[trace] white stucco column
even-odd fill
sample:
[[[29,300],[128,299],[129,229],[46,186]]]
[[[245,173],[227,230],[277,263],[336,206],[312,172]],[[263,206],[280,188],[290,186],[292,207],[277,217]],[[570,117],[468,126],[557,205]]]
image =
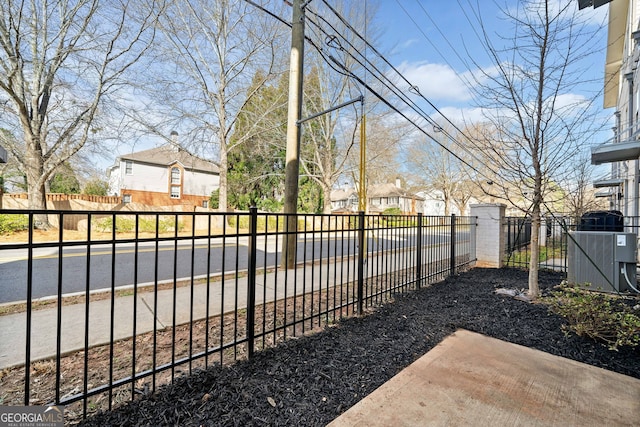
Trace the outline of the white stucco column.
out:
[[[476,204],[470,206],[470,216],[477,217],[476,238],[476,266],[486,268],[498,268],[502,267],[505,248],[504,221],[506,205],[502,204]]]

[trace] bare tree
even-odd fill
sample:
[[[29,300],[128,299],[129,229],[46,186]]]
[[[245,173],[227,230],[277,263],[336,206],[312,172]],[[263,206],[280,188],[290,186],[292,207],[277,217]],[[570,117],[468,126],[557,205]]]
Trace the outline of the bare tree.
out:
[[[27,177],[30,209],[46,209],[45,184],[56,168],[81,150],[92,137],[94,130],[93,123],[111,95],[124,84],[123,75],[143,55],[153,38],[153,23],[159,7],[154,1],[137,2],[121,1],[117,2],[48,0],[18,1],[7,0],[0,2],[0,112],[0,124],[15,135],[15,141],[4,138],[0,141],[17,161]],[[36,226],[48,228],[47,215],[37,215]]]
[[[353,148],[347,155],[343,172],[355,185],[358,192],[363,184],[367,188],[376,184],[393,183],[398,176],[401,166],[399,159],[403,140],[411,134],[412,130],[411,126],[403,121],[398,121],[394,113],[389,111],[376,110],[375,105],[367,113],[367,129],[365,157],[365,183],[360,182],[360,172],[361,162],[360,144],[354,139]],[[353,137],[359,138],[359,126]]]
[[[422,135],[413,141],[406,151],[406,163],[412,173],[417,184],[424,188],[438,191],[442,193],[445,211],[445,215],[450,215],[452,203],[457,206],[460,212],[465,212],[468,202],[477,190],[477,186],[470,177],[474,174],[469,170],[474,160],[468,153],[460,148],[463,144],[464,138],[454,126],[449,124],[437,127],[431,135],[433,139],[429,139]]]
[[[141,109],[136,120],[158,135],[168,135],[170,130],[179,130],[182,137],[181,144],[190,150],[204,152],[206,156],[217,155],[220,169],[219,210],[228,210],[228,153],[260,133],[259,116],[255,121],[256,126],[245,126],[245,135],[232,134],[240,113],[245,106],[264,84],[277,78],[283,71],[282,46],[285,41],[285,26],[247,2],[240,0],[187,0],[172,3],[159,21],[158,28],[160,33],[154,50],[157,55],[154,59],[162,70],[162,75],[147,76],[144,90],[148,90],[149,103]],[[255,76],[261,76],[261,81],[254,80]],[[273,105],[274,110],[281,105]]]
[[[306,59],[309,71],[305,76],[303,113],[307,116],[328,110],[341,103],[356,99],[365,92],[350,76],[349,73],[362,70],[362,52],[366,51],[365,42],[357,30],[363,31],[367,27],[367,37],[369,41],[376,38],[379,31],[372,24],[377,5],[371,3],[364,9],[360,3],[339,1],[333,6],[325,2],[314,4],[307,9],[306,15],[308,35],[317,49],[310,49]],[[304,124],[304,145],[301,158],[302,172],[320,186],[323,196],[323,213],[331,213],[330,193],[334,185],[345,171],[348,163],[348,155],[359,144],[360,126],[362,109],[360,102],[351,106],[329,112]],[[371,110],[371,104],[366,107]]]
[[[561,181],[568,171],[569,160],[596,129],[594,118],[598,114],[592,100],[576,94],[583,83],[584,70],[589,64],[583,60],[593,52],[588,40],[594,36],[594,28],[577,14],[577,2],[571,1],[529,0],[518,4],[518,8],[501,10],[513,25],[512,32],[504,37],[492,40],[489,28],[484,26],[480,8],[473,10],[472,25],[477,25],[484,51],[491,60],[492,67],[481,67],[477,61],[473,64],[480,72],[472,74],[473,81],[469,85],[474,91],[487,120],[495,129],[494,139],[489,147],[491,161],[497,162],[494,167],[503,178],[527,193],[528,207],[532,220],[531,256],[529,272],[529,293],[532,298],[538,297],[539,230],[542,209],[545,204],[545,191],[550,183]]]
[[[568,190],[564,200],[565,212],[575,218],[578,218],[586,212],[591,210],[606,209],[610,208],[608,199],[596,199],[596,190],[592,187],[594,166],[590,164],[590,160],[585,156],[580,156],[575,163],[575,167],[569,181],[562,185]],[[615,192],[610,196],[617,200],[619,188],[614,186]],[[612,201],[612,205],[616,202]]]

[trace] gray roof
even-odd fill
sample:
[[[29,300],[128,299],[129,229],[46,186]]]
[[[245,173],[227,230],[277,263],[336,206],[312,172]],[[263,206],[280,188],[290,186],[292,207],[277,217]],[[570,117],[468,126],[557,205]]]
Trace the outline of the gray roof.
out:
[[[379,184],[371,185],[367,190],[367,198],[382,197],[391,197],[395,196],[402,197],[407,199],[424,200],[424,198],[402,189],[391,183]],[[345,200],[352,196],[358,197],[358,193],[353,189],[338,189],[331,192],[331,201]]]
[[[168,144],[155,148],[120,156],[120,160],[127,160],[154,165],[169,166],[174,163],[179,162],[185,169],[215,174],[219,174],[219,166],[213,162],[204,160],[193,155],[182,149],[178,149],[172,145]]]
[[[379,184],[371,186],[367,193],[367,198],[380,197],[385,197],[396,196],[405,198],[410,199],[420,200],[424,200],[423,198],[417,195],[398,187],[392,183],[388,183],[384,184]]]

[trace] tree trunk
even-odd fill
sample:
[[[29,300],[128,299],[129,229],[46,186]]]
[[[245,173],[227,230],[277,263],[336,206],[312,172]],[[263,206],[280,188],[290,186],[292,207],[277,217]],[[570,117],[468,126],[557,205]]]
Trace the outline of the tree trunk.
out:
[[[449,216],[450,214],[450,207],[449,202],[450,204],[450,198],[447,192],[443,192],[444,210],[444,216]]]
[[[323,213],[326,214],[331,214],[331,186],[324,182],[322,182],[323,204]]]
[[[46,211],[46,193],[45,184],[46,180],[44,172],[44,163],[41,151],[33,148],[27,148],[27,155],[28,160],[25,165],[25,170],[27,177],[28,201],[29,210]],[[48,221],[48,217],[46,213],[39,213],[34,215],[34,227],[38,229],[49,229],[50,225]],[[27,143],[27,147],[31,145]]]
[[[538,272],[539,268],[539,234],[541,218],[540,217],[540,203],[536,196],[532,212],[531,239],[531,243],[530,247],[531,255],[529,269],[528,283],[529,289],[529,296],[533,299],[537,298],[539,295]]]
[[[220,154],[219,177],[219,204],[218,208],[220,212],[224,212],[228,210],[228,169],[228,163],[227,148],[225,144],[220,144]]]

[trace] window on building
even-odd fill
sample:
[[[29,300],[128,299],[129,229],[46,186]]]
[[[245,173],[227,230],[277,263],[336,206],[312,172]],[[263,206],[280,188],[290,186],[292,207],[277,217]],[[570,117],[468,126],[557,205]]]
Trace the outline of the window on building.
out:
[[[171,169],[171,184],[174,185],[179,185],[181,181],[181,172],[179,168],[175,167]]]
[[[181,197],[180,190],[180,186],[174,185],[171,186],[171,190],[170,197],[173,199],[178,199]]]
[[[125,163],[125,174],[128,175],[132,175],[132,170],[133,162],[129,160],[126,160]]]
[[[398,203],[399,205],[399,197],[389,197],[388,200],[388,204],[392,205],[393,204],[397,205]]]
[[[122,201],[122,203],[127,204],[127,203],[131,203],[131,195],[129,194],[123,194]]]

